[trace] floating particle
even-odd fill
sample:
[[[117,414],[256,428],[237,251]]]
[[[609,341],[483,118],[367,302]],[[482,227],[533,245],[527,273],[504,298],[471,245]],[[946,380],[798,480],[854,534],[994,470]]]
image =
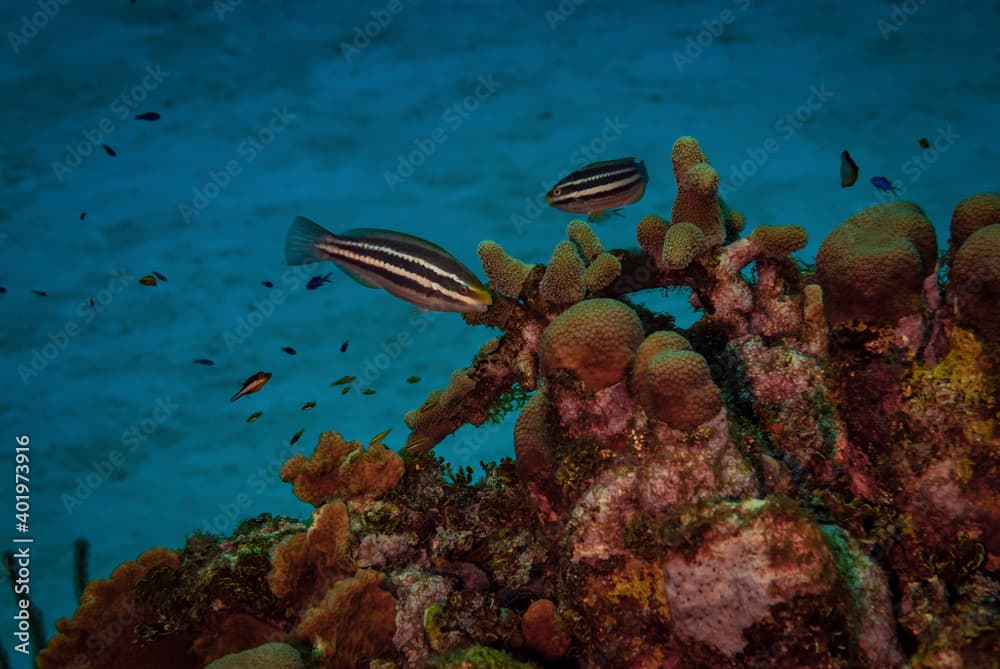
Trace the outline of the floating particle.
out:
[[[373,389],[367,388],[363,390],[362,389],[362,394],[368,396],[376,394],[376,391]]]
[[[292,355],[297,355],[297,351],[292,347],[286,346],[281,348],[281,350],[287,354]]]
[[[341,393],[342,395],[346,395],[351,389],[351,386],[346,386],[342,388]]]
[[[341,346],[340,349],[341,352],[346,352],[348,347],[349,342],[348,341],[344,341]]]
[[[202,358],[192,360],[196,364],[207,366],[211,366],[215,364],[211,359],[203,358]]]
[[[857,180],[859,171],[858,166],[852,158],[847,150],[843,150],[841,154],[841,161],[840,170],[841,184],[842,188],[853,186]]]
[[[333,387],[347,384],[355,381],[357,377],[353,375],[346,375],[329,384]]]
[[[294,445],[301,437],[305,430],[305,428],[300,428],[291,438],[289,444]]]
[[[44,297],[48,295],[46,291],[43,291],[31,289],[33,290],[31,291],[37,295]]]
[[[267,372],[259,371],[251,376],[243,383],[241,388],[235,395],[231,397],[231,401],[235,401],[245,395],[257,392],[270,380],[272,374]]]
[[[247,423],[252,423],[262,416],[263,411],[256,411],[250,415],[246,420]]]
[[[106,144],[102,144],[104,150],[109,156],[114,157],[117,155],[116,151],[111,147]]]
[[[407,383],[412,384],[419,383],[422,379],[418,376],[409,376],[406,380]]]
[[[7,293],[7,289],[5,287],[1,286],[0,287],[0,294],[4,294]]]
[[[153,271],[152,273],[158,280],[166,282],[167,278],[162,274],[156,271]]]
[[[95,306],[95,302],[94,298],[89,298],[89,306],[92,308],[96,307]]]
[[[139,280],[139,284],[146,286],[157,286],[157,281],[155,277],[151,275],[146,275]]]
[[[929,141],[926,137],[921,137],[917,142],[917,143],[920,147],[925,149],[929,149],[931,145]]]
[[[135,118],[136,120],[151,121],[156,121],[161,118],[160,114],[156,112],[146,112],[136,115]]]
[[[261,282],[261,284],[265,287],[269,288],[273,288],[274,286],[272,282],[266,280]]]
[[[369,448],[377,444],[380,444],[385,437],[392,431],[392,428],[388,428],[373,437],[370,441],[368,445]]]
[[[86,217],[88,212],[84,211],[80,213],[79,218],[82,222]]]
[[[310,401],[311,402],[306,402],[301,408],[302,411],[308,411],[312,409],[316,406],[316,402]]]

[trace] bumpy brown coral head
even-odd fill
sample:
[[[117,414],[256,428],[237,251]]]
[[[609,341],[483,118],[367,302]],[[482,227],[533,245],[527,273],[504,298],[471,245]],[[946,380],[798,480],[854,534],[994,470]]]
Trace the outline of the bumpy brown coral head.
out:
[[[817,277],[822,288],[827,318],[835,325],[851,321],[860,321],[878,324],[893,324],[904,316],[921,312],[923,305],[923,280],[934,271],[937,252],[936,235],[933,227],[919,207],[908,201],[871,206],[852,216],[832,231],[821,244],[816,259]]]
[[[633,310],[617,300],[600,298],[582,301],[572,306],[555,319],[544,332],[539,347],[539,359],[544,374],[551,375],[560,371],[572,372],[587,392],[596,392],[624,380],[636,350],[644,337],[640,320]]]

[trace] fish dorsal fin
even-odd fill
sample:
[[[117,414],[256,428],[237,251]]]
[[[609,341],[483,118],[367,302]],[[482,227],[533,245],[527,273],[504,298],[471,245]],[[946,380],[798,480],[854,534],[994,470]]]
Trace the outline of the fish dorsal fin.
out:
[[[374,238],[379,238],[414,245],[421,248],[435,251],[444,256],[450,255],[446,250],[439,246],[422,238],[409,234],[391,230],[372,228],[354,228],[338,234],[339,237],[344,237],[353,239]]]
[[[591,163],[583,167],[587,169],[606,166],[630,166],[635,164],[636,160],[633,156],[621,158]]]

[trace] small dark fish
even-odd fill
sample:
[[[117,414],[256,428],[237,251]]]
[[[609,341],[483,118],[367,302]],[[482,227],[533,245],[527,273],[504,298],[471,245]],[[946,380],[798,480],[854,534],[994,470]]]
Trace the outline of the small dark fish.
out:
[[[274,286],[272,282],[270,281],[262,281],[261,284],[265,287],[269,288],[273,288]]]
[[[921,137],[917,142],[918,145],[922,148],[927,149],[931,147],[931,145],[929,141],[926,137]]]
[[[385,437],[392,431],[392,428],[388,428],[373,437],[370,441],[368,445],[369,448],[377,444],[380,444]]]
[[[421,378],[418,376],[411,376],[406,379],[407,384],[408,383],[413,384],[417,383],[421,381]]]
[[[7,293],[7,289],[5,287],[1,286],[0,287],[0,294],[4,294]]]
[[[152,273],[158,280],[166,282],[167,278],[162,274],[156,271],[153,271]]]
[[[246,419],[246,423],[251,423],[255,422],[258,418],[262,416],[263,411],[257,411],[253,413]]]
[[[146,286],[157,286],[157,281],[155,277],[151,275],[146,275],[139,280],[139,284]]]
[[[361,391],[363,395],[369,396],[372,395],[376,394],[376,390],[368,388]]]
[[[858,166],[852,158],[847,150],[843,150],[841,154],[841,161],[840,170],[841,184],[842,188],[853,186],[857,181],[859,170]]]
[[[92,308],[96,307],[95,306],[95,302],[94,298],[89,298],[89,306]]]
[[[573,213],[588,213],[593,221],[598,219],[603,211],[638,202],[643,196],[648,180],[648,175],[643,161],[637,161],[633,156],[620,159],[591,163],[573,172],[559,181],[553,188],[546,193],[546,201],[554,208]]]
[[[296,217],[287,234],[285,247],[286,261],[291,266],[326,260],[332,261],[351,278],[365,286],[379,288],[422,309],[457,312],[485,312],[492,300],[492,295],[473,273],[443,248],[426,240],[404,233],[383,229],[359,228],[335,235],[310,219]]]
[[[341,352],[346,352],[348,347],[348,341],[344,341],[341,346],[340,349]]]
[[[307,290],[316,290],[325,283],[332,283],[329,277],[333,272],[320,276],[321,275],[314,276],[309,280],[306,286]]]
[[[37,295],[42,296],[44,297],[48,295],[46,291],[43,291],[31,289],[33,290],[31,291]]]
[[[210,366],[214,365],[214,361],[210,359],[204,358],[201,358],[193,360],[194,363],[206,366]]]
[[[88,212],[84,211],[80,213],[79,218],[82,222],[86,217]]]
[[[282,347],[282,351],[290,355],[296,355],[297,352],[294,348],[286,346],[287,347]]]
[[[302,411],[308,411],[312,409],[316,406],[315,402],[310,401],[310,402],[305,403],[301,408]]]
[[[353,375],[346,375],[329,384],[332,386],[338,386],[347,384],[353,382],[357,377]]]
[[[161,118],[160,114],[156,112],[145,112],[135,116],[135,120],[151,121],[155,121]]]
[[[899,188],[886,178],[881,176],[877,176],[870,179],[873,186],[882,191],[890,191],[895,193],[899,192]]]
[[[116,151],[112,148],[106,144],[103,144],[103,148],[104,150],[109,156],[114,157],[117,155]]]
[[[245,395],[257,392],[270,380],[272,374],[267,372],[259,371],[251,376],[243,383],[241,388],[236,394],[231,397],[231,402],[236,400]]]
[[[351,389],[351,386],[346,386],[342,388],[341,393],[342,395],[346,395]]]
[[[301,437],[305,430],[305,428],[300,428],[291,438],[289,444],[294,445]]]

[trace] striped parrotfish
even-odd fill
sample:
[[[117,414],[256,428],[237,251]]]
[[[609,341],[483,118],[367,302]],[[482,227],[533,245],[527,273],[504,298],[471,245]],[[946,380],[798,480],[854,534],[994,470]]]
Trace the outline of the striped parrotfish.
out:
[[[420,308],[435,311],[484,312],[492,301],[491,294],[471,271],[441,247],[417,237],[389,230],[362,228],[334,234],[307,218],[299,216],[295,219],[288,231],[285,248],[287,264],[296,265],[327,260],[332,261],[349,276],[365,286],[380,288]]]
[[[642,198],[649,178],[643,161],[637,161],[633,156],[620,159],[591,163],[561,179],[546,195],[546,200],[551,207],[573,213],[588,213],[590,221],[599,221],[607,217],[606,210],[637,202]]]

